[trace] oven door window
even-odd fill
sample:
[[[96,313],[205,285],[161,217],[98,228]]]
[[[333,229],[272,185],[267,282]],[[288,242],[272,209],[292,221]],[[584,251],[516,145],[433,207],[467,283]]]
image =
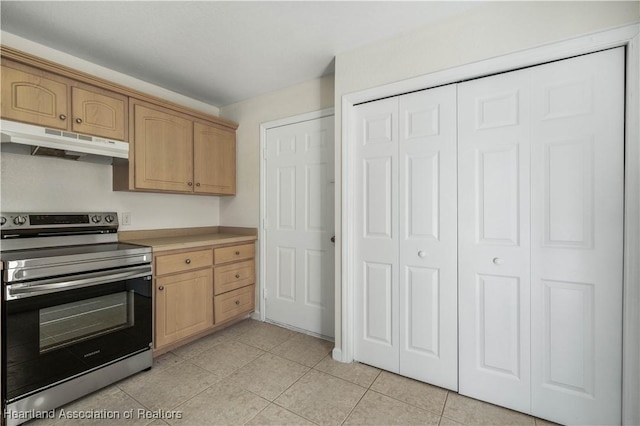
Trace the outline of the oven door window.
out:
[[[133,292],[128,290],[120,292],[45,308],[39,310],[39,342],[40,354],[70,345],[108,333],[114,332],[134,326]]]

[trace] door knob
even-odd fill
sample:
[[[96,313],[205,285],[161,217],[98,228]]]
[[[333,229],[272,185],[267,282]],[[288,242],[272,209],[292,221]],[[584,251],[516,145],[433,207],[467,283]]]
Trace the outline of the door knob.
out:
[[[81,118],[77,118],[75,119],[76,123],[80,124],[82,123],[82,119]]]
[[[186,259],[185,262],[186,264],[190,264],[191,262],[191,260],[190,259]]]
[[[496,257],[492,259],[492,261],[495,265],[499,265],[503,264],[503,259],[499,258],[500,257]]]
[[[424,259],[427,255],[427,253],[425,251],[421,250],[417,252],[419,257]]]
[[[330,241],[333,243],[335,243],[335,235],[331,237]]]
[[[241,278],[240,277],[240,274],[236,274],[235,277],[237,279]]]
[[[157,289],[161,291],[164,290],[164,286],[161,286]]]
[[[236,305],[239,305],[240,303],[239,299],[238,301],[237,299],[235,302]]]
[[[59,117],[60,120],[66,120],[67,116],[64,114],[60,114]]]

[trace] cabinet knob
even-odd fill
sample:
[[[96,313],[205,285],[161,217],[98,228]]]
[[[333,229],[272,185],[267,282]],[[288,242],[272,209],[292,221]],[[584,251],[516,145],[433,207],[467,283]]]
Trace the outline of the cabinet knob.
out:
[[[191,260],[190,259],[186,259],[185,262],[186,264],[190,264],[191,262]]]
[[[236,251],[235,254],[236,255],[240,255],[240,251]]]
[[[162,291],[163,289],[164,291],[164,286],[159,286],[158,290]]]
[[[194,184],[192,182],[188,182],[188,186],[192,186]]]
[[[199,187],[200,187],[200,183],[196,183],[196,186]]]
[[[60,120],[66,120],[67,116],[64,114],[60,114],[59,117]]]
[[[237,279],[241,278],[240,277],[240,274],[236,274],[235,277]]]
[[[492,259],[492,261],[495,265],[499,265],[503,264],[503,259],[499,258],[500,257],[496,257]]]
[[[83,120],[80,118],[76,118],[75,121],[76,123],[81,124]]]
[[[419,257],[424,259],[427,255],[427,253],[425,251],[421,250],[417,252]]]
[[[239,299],[238,301],[237,299],[235,302],[236,305],[239,305],[240,303]]]

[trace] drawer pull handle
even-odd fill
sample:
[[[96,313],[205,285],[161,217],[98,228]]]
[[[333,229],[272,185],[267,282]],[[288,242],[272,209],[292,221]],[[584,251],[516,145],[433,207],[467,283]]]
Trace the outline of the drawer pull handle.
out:
[[[237,299],[235,302],[236,305],[239,305],[240,303],[239,299],[238,301]]]
[[[191,260],[190,259],[186,259],[185,262],[186,264],[190,264],[191,262]]]
[[[240,251],[236,251],[235,254],[236,255],[240,255]]]
[[[164,290],[164,286],[161,286],[157,289],[161,291]]]
[[[236,274],[235,277],[237,279],[241,278],[240,277],[240,274]]]

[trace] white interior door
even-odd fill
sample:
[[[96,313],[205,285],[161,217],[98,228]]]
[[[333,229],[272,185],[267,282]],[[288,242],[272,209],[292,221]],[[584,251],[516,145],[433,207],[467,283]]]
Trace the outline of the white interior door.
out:
[[[394,372],[399,372],[399,324],[398,301],[399,293],[398,182],[398,98],[391,98],[357,106],[352,140],[356,141],[355,155],[356,197],[354,201],[356,218],[354,230],[355,258],[354,294],[355,298],[354,333],[354,359]]]
[[[328,337],[334,337],[334,244],[331,240],[334,234],[334,117],[330,116],[269,129],[266,136],[266,252],[264,256],[266,264],[266,319]]]
[[[458,390],[457,286],[456,135],[456,85],[449,85],[399,97],[399,234],[400,260],[399,295],[400,351],[399,370],[401,374],[453,390]]]
[[[622,293],[624,147],[624,47],[537,67],[532,74],[532,158],[531,270],[532,304],[532,413],[564,424],[621,424]]]
[[[460,393],[524,412],[530,412],[530,243],[529,239],[530,183],[530,91],[528,83],[528,69],[475,80],[458,85],[459,225],[459,320],[460,346],[459,375]]]

